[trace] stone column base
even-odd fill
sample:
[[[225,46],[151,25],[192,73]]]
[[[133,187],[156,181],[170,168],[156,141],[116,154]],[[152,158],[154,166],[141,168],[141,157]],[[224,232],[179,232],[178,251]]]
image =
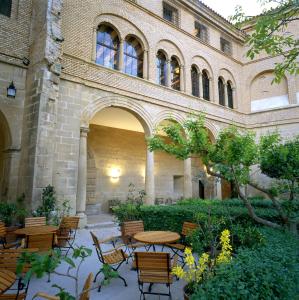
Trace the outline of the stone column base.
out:
[[[79,226],[80,229],[86,228],[85,227],[87,224],[87,217],[85,213],[83,212],[79,212],[81,213],[77,213],[76,216],[80,217]]]

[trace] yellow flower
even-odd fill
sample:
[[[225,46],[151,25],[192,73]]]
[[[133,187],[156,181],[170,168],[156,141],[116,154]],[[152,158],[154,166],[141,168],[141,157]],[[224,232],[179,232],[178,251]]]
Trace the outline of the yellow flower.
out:
[[[230,231],[226,229],[227,230],[223,230],[223,231],[220,238],[220,242],[222,247],[222,251],[221,252],[218,256],[216,260],[216,263],[228,263],[231,259],[232,246],[230,244]]]
[[[192,253],[192,252],[191,248],[187,247],[186,247],[184,252],[186,256],[187,255],[191,255]]]
[[[185,273],[182,267],[181,266],[177,266],[172,269],[172,274],[178,277],[179,278],[183,278],[185,274]]]

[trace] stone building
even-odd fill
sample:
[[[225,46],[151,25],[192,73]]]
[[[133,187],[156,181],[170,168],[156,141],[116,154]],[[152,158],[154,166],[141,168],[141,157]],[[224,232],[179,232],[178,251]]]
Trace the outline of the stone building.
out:
[[[206,124],[213,140],[221,129],[233,123],[241,127],[256,131],[257,136],[277,128],[285,138],[299,134],[299,77],[288,76],[278,85],[271,85],[274,65],[280,58],[261,55],[251,62],[246,57],[245,34],[251,30],[250,25],[241,32],[199,0],[1,0],[0,5],[0,183],[1,198],[11,201],[24,192],[31,208],[38,206],[42,188],[49,184],[54,185],[59,199],[70,199],[73,210],[84,218],[87,205],[97,205],[107,211],[108,200],[124,200],[127,196],[129,183],[133,183],[137,190],[145,189],[147,203],[185,197],[226,198],[231,194],[229,183],[218,182],[207,176],[199,158],[195,158],[179,161],[163,153],[152,153],[147,150],[146,140],[160,124],[167,122],[183,122],[190,112],[205,112]],[[298,23],[287,29],[298,36]],[[15,97],[8,97],[8,86],[17,92]]]

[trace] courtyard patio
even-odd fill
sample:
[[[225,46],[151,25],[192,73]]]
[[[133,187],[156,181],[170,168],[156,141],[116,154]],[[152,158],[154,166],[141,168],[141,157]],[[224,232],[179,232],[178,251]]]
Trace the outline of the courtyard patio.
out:
[[[89,273],[93,273],[94,277],[103,265],[99,261],[97,255],[90,233],[92,231],[101,241],[114,236],[120,236],[119,227],[113,221],[113,217],[107,213],[100,216],[92,216],[89,221],[86,229],[78,229],[74,245],[77,246],[84,246],[92,250],[92,255],[85,260],[80,269],[79,276],[79,291],[82,291],[84,283]],[[127,263],[123,263],[118,272],[127,282],[128,287],[125,287],[122,281],[117,278],[112,279],[111,283],[106,286],[102,286],[101,292],[98,292],[98,287],[103,278],[102,274],[99,275],[96,282],[92,284],[92,289],[90,292],[90,299],[99,299],[108,300],[112,299],[119,300],[127,299],[129,300],[140,299],[140,292],[138,288],[137,277],[137,271],[132,269],[132,259]],[[63,288],[72,295],[75,295],[75,281],[69,278],[60,276],[52,273],[51,278],[51,282],[48,282],[48,275],[40,279],[33,277],[30,282],[26,299],[32,299],[37,293],[42,292],[51,295],[57,294],[58,289],[52,286],[56,284]],[[183,298],[183,286],[186,284],[181,280],[175,280],[171,287],[172,299],[176,300]],[[167,292],[167,286],[158,284],[153,286],[153,292]],[[66,273],[68,265],[64,263],[56,269],[57,272]],[[153,295],[147,295],[146,299],[166,299],[169,297]],[[112,245],[108,242],[103,248],[104,251],[111,249]],[[161,246],[157,246],[155,251],[161,251]],[[67,256],[72,257],[72,249]],[[145,248],[139,248],[138,251],[145,251]],[[164,251],[170,251],[170,249],[165,248]],[[35,299],[44,299],[37,296]],[[96,222],[100,220],[102,222]]]

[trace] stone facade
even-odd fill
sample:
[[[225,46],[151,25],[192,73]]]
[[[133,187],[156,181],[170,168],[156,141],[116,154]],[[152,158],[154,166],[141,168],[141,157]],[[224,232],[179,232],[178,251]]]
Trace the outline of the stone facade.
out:
[[[126,197],[128,183],[133,181],[137,188],[146,190],[146,200],[149,204],[161,199],[198,196],[200,191],[198,169],[204,186],[204,196],[208,198],[219,197],[228,193],[228,189],[204,175],[204,170],[198,158],[191,158],[182,163],[164,155],[147,151],[145,140],[161,122],[170,119],[182,124],[190,112],[204,112],[207,120],[206,125],[214,139],[221,129],[232,123],[244,128],[252,129],[259,135],[278,128],[285,137],[291,137],[299,133],[299,79],[288,74],[279,87],[269,85],[275,63],[281,59],[262,55],[252,62],[247,59],[244,43],[245,33],[236,29],[224,19],[197,0],[166,0],[178,13],[178,21],[176,25],[163,19],[163,0],[92,0],[88,1],[76,0],[13,0],[11,18],[0,15],[0,138],[1,198],[12,200],[18,195],[24,192],[32,209],[38,205],[42,188],[49,184],[54,185],[59,199],[70,199],[73,210],[84,218],[86,203],[102,203],[105,208],[109,199]],[[120,51],[119,66],[116,70],[96,64],[96,40],[98,27],[102,24],[112,27],[118,35],[121,47],[128,36],[135,37],[141,45],[143,58],[143,78],[131,76],[122,71],[123,51]],[[142,132],[94,124],[97,114],[110,106],[130,112],[141,124]],[[156,56],[158,51],[164,52],[168,62],[174,56],[179,63],[180,75],[180,91],[156,83]],[[204,100],[200,87],[198,98],[192,95],[191,66],[196,66],[201,84],[203,71],[208,74],[210,101]],[[228,95],[225,91],[225,106],[219,104],[218,79],[232,86],[233,108],[228,108]],[[107,170],[117,160],[122,162],[120,173],[125,171],[126,177],[120,175],[118,184],[112,185]],[[203,41],[195,35],[194,21],[204,25],[208,30],[208,38]],[[6,98],[6,89],[12,80],[17,89],[16,99]],[[231,55],[221,51],[220,38],[227,40],[231,49]],[[298,34],[294,26],[287,29]]]

